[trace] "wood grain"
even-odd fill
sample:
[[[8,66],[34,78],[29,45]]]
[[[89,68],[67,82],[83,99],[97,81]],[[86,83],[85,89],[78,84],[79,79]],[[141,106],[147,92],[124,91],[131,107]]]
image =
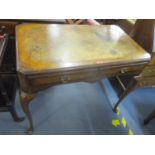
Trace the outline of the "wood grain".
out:
[[[57,69],[64,68],[62,69],[77,67],[82,67],[92,65],[106,65],[115,63],[116,64],[123,64],[126,62],[131,63],[136,62],[147,61],[150,59],[150,55],[143,49],[125,33],[119,27],[111,25],[94,26],[84,25],[55,25],[33,24],[24,24],[17,26],[16,30],[17,42],[17,59],[18,63],[17,66],[19,72],[29,72],[33,73],[52,70]]]

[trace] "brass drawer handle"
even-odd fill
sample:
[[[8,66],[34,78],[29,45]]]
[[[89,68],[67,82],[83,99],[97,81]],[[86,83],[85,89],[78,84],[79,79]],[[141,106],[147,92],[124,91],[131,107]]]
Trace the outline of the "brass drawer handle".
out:
[[[155,73],[155,70],[153,69],[149,69],[148,72],[151,73]]]
[[[129,69],[127,68],[122,68],[121,71],[122,75],[123,74],[129,71]]]
[[[65,75],[61,76],[61,81],[62,83],[66,83],[70,81],[71,79],[69,75]]]
[[[140,81],[139,86],[145,86],[146,84],[146,82],[141,82]]]

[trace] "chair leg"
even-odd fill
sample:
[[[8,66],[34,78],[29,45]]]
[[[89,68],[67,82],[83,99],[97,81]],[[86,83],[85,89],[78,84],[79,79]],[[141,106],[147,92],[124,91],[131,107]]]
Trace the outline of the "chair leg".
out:
[[[28,119],[29,123],[29,127],[26,132],[26,133],[30,135],[31,134],[33,134],[33,128],[34,130],[32,116],[30,111],[29,106],[30,101],[34,98],[35,95],[33,94],[29,94],[22,92],[20,94],[20,102],[24,112]]]
[[[146,117],[148,118],[144,119],[144,125],[147,125],[154,117],[155,119],[155,110],[154,110]]]
[[[117,108],[121,102],[129,93],[135,89],[136,85],[136,83],[137,83],[135,79],[133,79],[130,83],[125,91],[124,91],[115,105],[113,109],[114,112],[117,112]]]

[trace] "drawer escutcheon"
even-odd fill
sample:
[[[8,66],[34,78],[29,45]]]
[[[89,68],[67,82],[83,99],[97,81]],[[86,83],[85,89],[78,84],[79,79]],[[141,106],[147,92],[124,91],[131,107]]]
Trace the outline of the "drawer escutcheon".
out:
[[[65,75],[61,76],[61,81],[62,83],[66,83],[70,81],[71,79],[69,75]]]

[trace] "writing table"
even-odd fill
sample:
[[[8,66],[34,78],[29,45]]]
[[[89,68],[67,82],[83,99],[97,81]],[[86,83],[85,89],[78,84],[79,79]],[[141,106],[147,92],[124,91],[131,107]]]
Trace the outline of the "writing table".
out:
[[[93,82],[102,79],[106,77],[114,76],[122,74],[139,73],[142,69],[150,60],[150,55],[126,34],[123,30],[116,26],[112,25],[91,26],[89,25],[64,25],[25,24],[21,24],[16,27],[16,46],[17,68],[20,84],[20,98],[21,104],[25,113],[28,118],[30,125],[28,130],[28,134],[32,134],[33,130],[33,126],[32,117],[29,108],[28,104],[33,98],[37,92],[46,88],[54,85],[67,83],[84,81],[87,82]]]

